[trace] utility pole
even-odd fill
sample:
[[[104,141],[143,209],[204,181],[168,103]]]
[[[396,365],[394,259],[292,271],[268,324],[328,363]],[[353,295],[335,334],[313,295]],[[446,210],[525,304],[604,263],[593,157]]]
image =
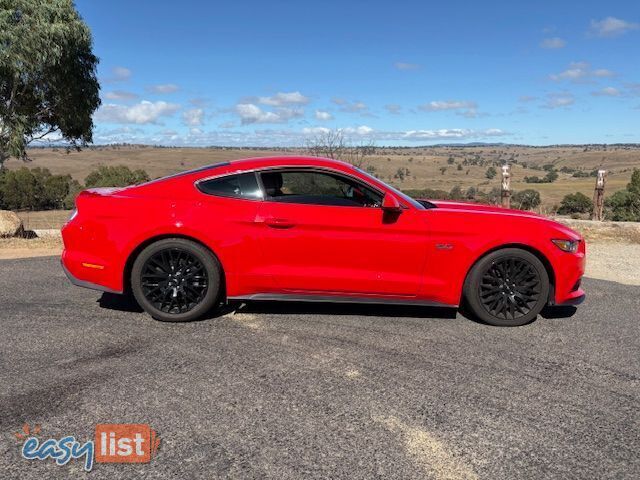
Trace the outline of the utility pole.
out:
[[[592,221],[593,220],[603,221],[604,201],[604,194],[606,179],[606,170],[598,170],[597,175],[596,184],[594,192],[593,203],[593,211],[591,217]]]
[[[510,165],[506,164],[501,167],[502,174],[501,193],[501,204],[503,208],[510,208],[511,191],[510,188]]]

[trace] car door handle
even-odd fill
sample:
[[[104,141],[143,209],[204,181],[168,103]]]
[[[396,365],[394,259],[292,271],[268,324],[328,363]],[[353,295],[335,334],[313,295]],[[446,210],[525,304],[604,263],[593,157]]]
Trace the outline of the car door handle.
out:
[[[269,227],[283,229],[291,228],[295,226],[295,223],[290,220],[282,218],[266,218],[264,221]]]

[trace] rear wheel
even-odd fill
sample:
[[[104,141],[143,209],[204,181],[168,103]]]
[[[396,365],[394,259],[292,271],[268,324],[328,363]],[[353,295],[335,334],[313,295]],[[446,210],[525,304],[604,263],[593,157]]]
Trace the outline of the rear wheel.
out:
[[[186,239],[174,238],[158,241],[146,247],[135,260],[131,275],[131,285],[134,296],[141,307],[157,320],[178,322],[195,320],[207,313],[216,303],[220,289],[221,270],[218,262],[214,255],[202,245]]]
[[[466,279],[463,293],[466,305],[472,315],[489,324],[499,326],[518,326],[526,324],[535,319],[547,302],[549,291],[549,279],[545,267],[535,255],[525,250],[514,248],[506,248],[491,253],[480,260],[472,269]]]

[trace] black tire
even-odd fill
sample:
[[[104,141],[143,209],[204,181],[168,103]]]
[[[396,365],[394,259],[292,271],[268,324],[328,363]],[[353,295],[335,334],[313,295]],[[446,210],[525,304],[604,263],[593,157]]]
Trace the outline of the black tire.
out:
[[[196,242],[179,238],[170,238],[157,241],[142,250],[134,262],[131,273],[131,289],[136,300],[142,308],[156,320],[172,322],[184,322],[199,319],[213,308],[217,303],[220,292],[221,278],[221,267],[215,256],[207,249]]]
[[[543,264],[533,253],[517,248],[505,248],[486,255],[475,264],[467,276],[463,291],[464,306],[472,316],[486,323],[497,326],[521,326],[533,321],[547,303],[549,292],[549,277]]]

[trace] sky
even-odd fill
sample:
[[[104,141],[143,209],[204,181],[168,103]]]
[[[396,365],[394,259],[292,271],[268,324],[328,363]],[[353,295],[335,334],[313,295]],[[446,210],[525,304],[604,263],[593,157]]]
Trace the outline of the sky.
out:
[[[353,142],[403,146],[476,142],[529,144],[640,143],[640,1],[569,0],[432,2],[396,0],[392,2],[350,0],[296,1],[111,1],[76,0],[76,7],[93,32],[95,53],[98,57],[102,105],[95,115],[94,143],[122,142],[170,145],[299,146],[328,130],[340,130]]]

